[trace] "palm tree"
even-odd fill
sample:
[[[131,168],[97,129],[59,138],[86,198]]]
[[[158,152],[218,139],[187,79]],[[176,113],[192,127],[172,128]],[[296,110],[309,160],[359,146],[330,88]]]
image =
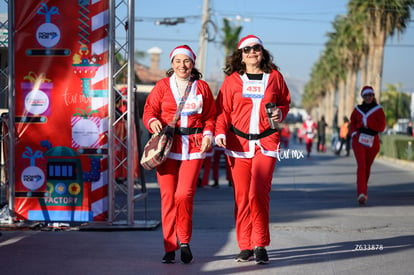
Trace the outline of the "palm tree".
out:
[[[227,18],[223,18],[223,25],[224,25],[222,29],[224,36],[222,44],[224,46],[225,52],[225,57],[226,57],[232,52],[236,49],[239,41],[239,36],[241,32],[242,28],[241,26],[237,26],[233,27],[230,22]]]
[[[410,9],[414,8],[414,0],[391,0],[387,1],[381,0],[367,0],[363,1],[357,0],[351,0],[348,5],[349,13],[359,17],[363,16],[365,19],[363,23],[365,41],[369,42],[368,47],[367,74],[367,84],[371,84],[375,88],[377,100],[380,100],[383,63],[384,49],[387,37],[394,35],[395,31],[399,34],[405,30],[410,19]]]

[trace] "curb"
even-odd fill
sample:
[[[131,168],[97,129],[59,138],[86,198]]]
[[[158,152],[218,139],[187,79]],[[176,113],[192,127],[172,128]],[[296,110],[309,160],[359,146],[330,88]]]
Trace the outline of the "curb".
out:
[[[383,163],[395,165],[394,166],[401,166],[405,167],[412,168],[414,169],[414,161],[403,160],[394,158],[392,158],[384,156],[379,156],[377,159]]]

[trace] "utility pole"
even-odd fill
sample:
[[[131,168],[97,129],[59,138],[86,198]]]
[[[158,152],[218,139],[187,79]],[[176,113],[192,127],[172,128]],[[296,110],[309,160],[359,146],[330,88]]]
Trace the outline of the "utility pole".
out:
[[[199,60],[197,68],[198,67],[201,71],[201,73],[205,75],[205,62],[207,47],[208,36],[207,25],[210,18],[209,11],[209,0],[204,0],[203,12],[201,28],[199,40],[199,48],[198,57],[197,59]]]

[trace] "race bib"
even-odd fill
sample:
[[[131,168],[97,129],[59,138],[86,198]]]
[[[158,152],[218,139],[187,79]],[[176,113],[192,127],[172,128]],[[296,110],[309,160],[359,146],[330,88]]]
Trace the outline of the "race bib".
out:
[[[243,81],[243,97],[254,98],[263,98],[265,90],[264,83],[262,80],[246,80],[248,81]]]
[[[181,115],[184,116],[188,116],[194,114],[201,114],[202,112],[202,95],[200,94],[198,95],[189,95],[184,105]]]
[[[360,133],[358,142],[365,146],[370,147],[372,147],[373,146],[374,136],[369,135],[362,133]]]

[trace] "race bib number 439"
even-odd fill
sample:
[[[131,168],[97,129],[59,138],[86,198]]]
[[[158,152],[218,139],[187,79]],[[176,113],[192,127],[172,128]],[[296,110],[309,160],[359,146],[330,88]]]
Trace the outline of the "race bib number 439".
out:
[[[184,115],[201,114],[202,110],[202,104],[203,100],[202,99],[202,95],[196,95],[194,96],[190,95],[187,99],[183,108],[181,115],[186,116]]]

